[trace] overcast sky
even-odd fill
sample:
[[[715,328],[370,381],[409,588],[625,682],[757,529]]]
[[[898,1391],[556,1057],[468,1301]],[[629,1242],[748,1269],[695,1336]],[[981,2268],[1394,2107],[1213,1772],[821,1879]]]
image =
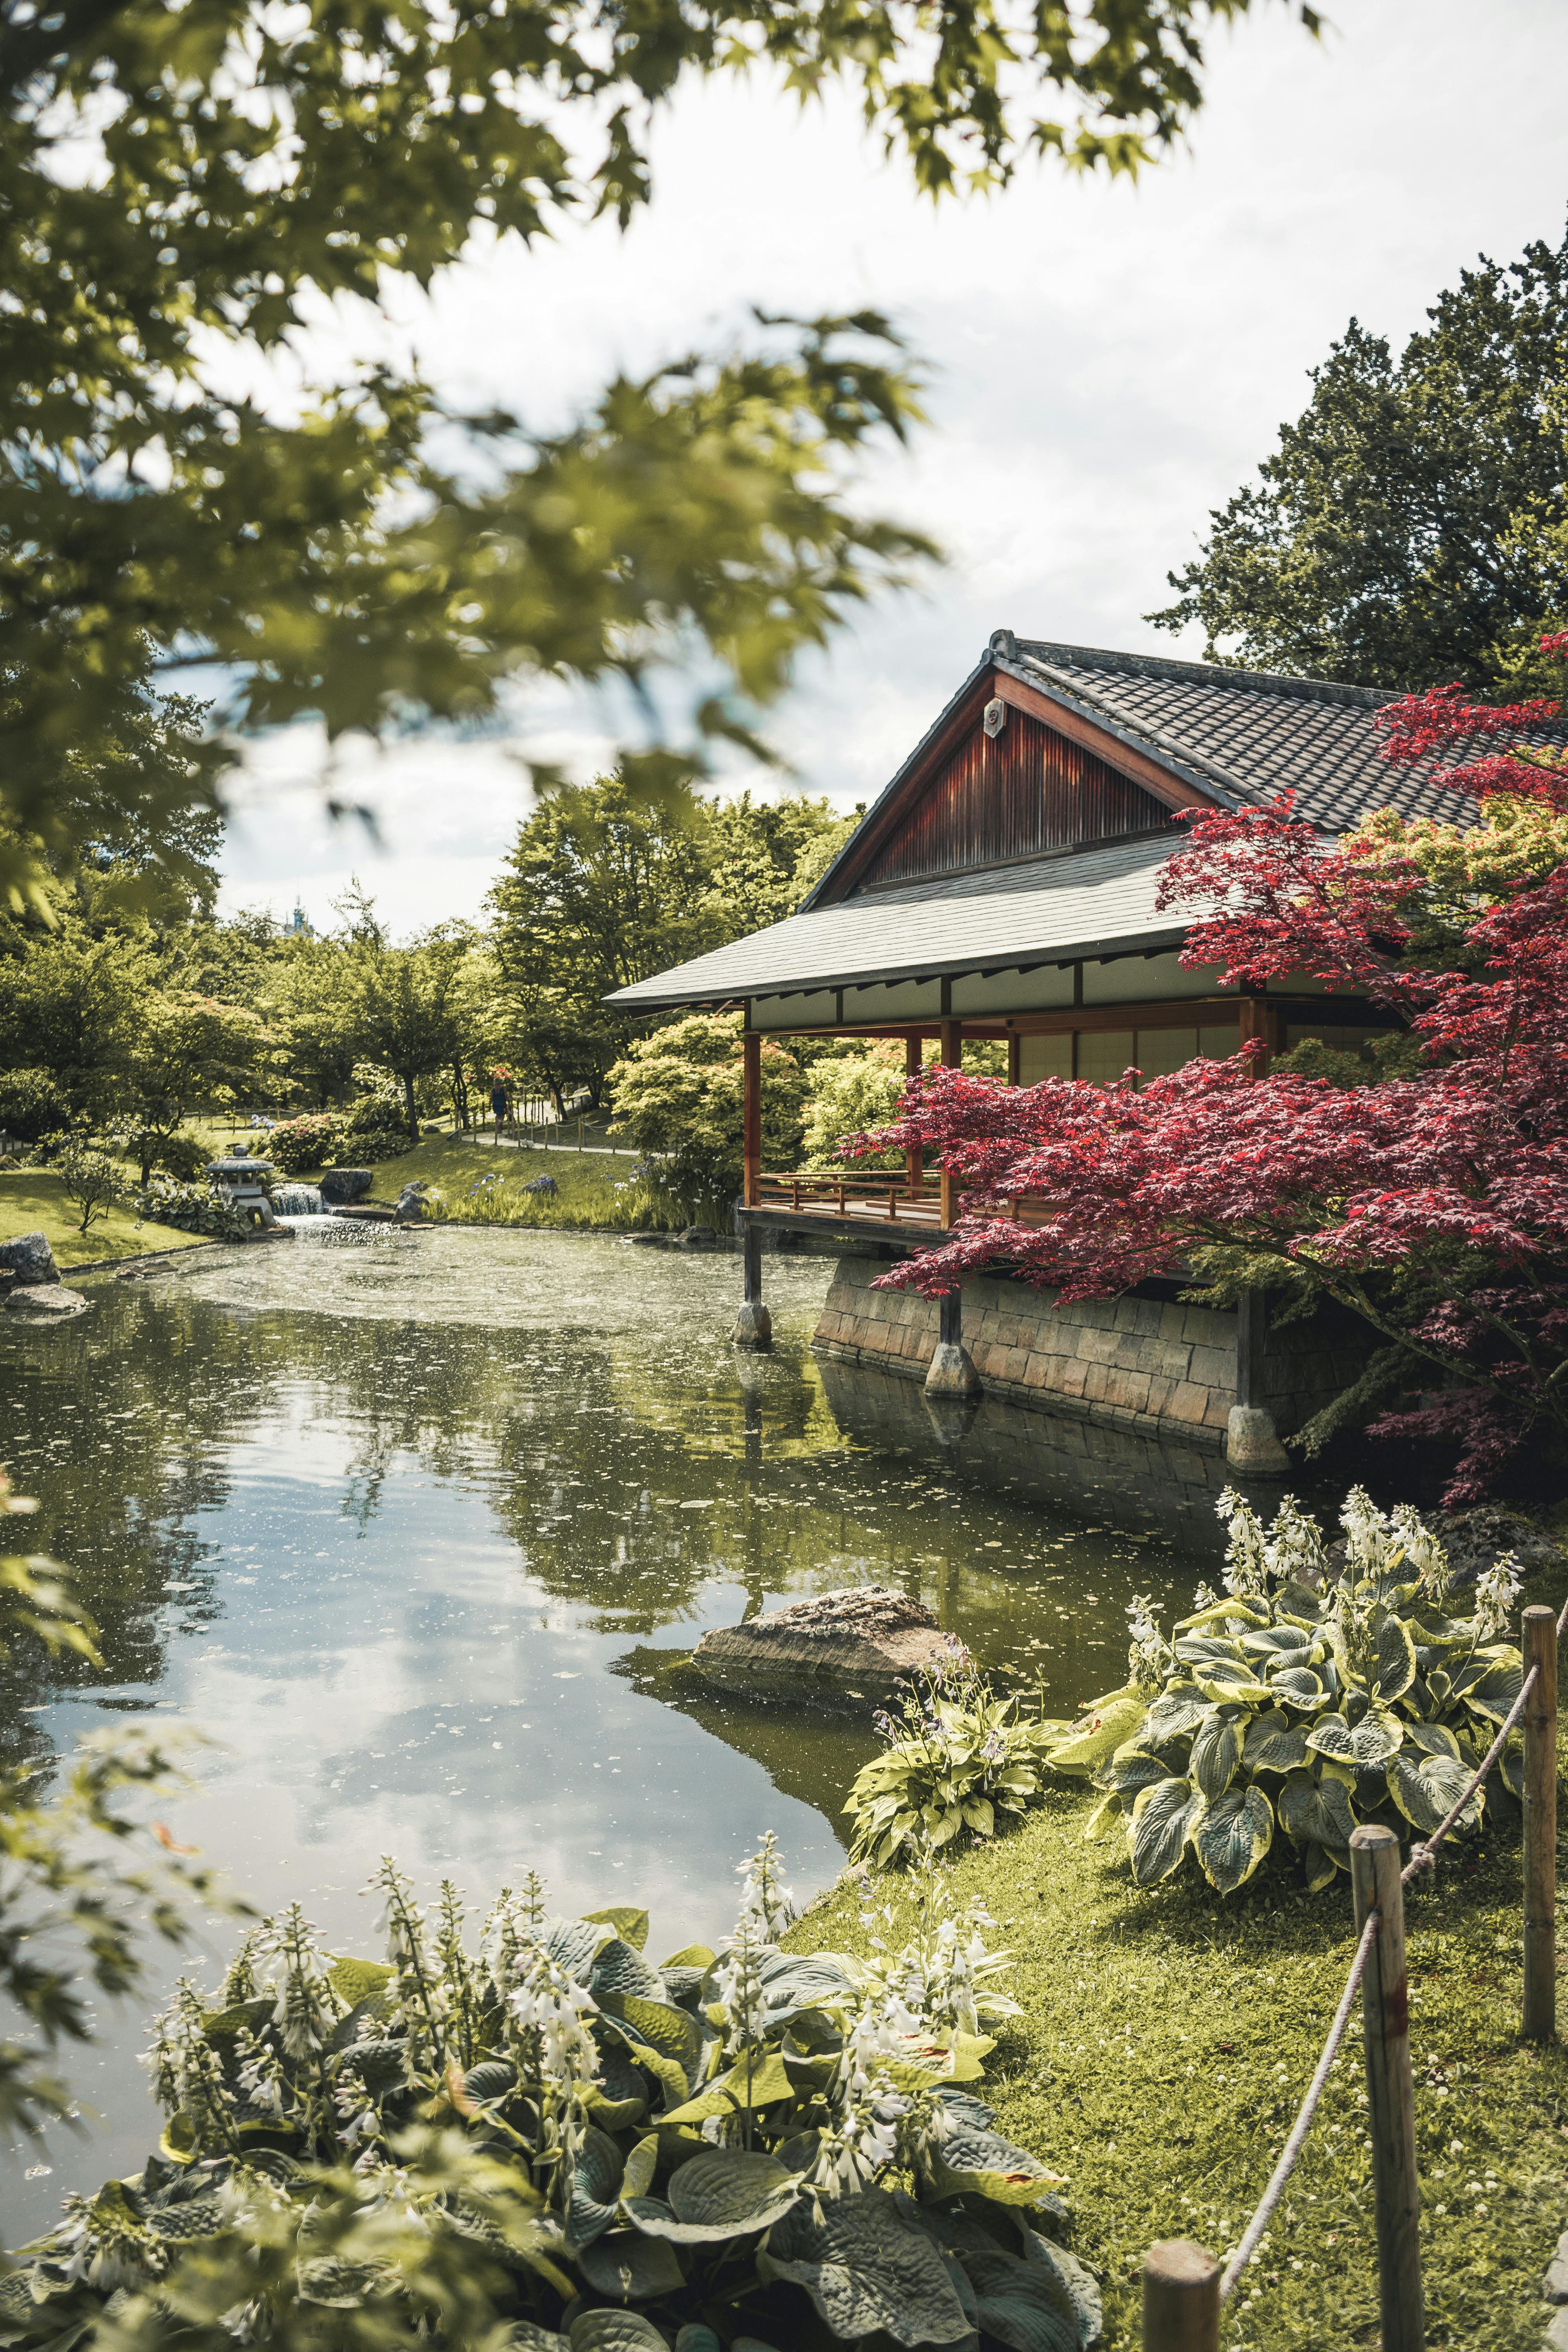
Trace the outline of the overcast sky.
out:
[[[411,352],[453,400],[502,402],[544,427],[559,426],[617,367],[641,373],[693,344],[725,341],[752,305],[801,313],[873,305],[896,316],[931,370],[930,423],[909,457],[879,466],[868,494],[942,541],[950,559],[920,593],[883,602],[807,667],[771,729],[805,785],[847,807],[879,790],[969,668],[993,629],[1133,650],[1202,652],[1148,627],[1141,614],[1169,600],[1164,574],[1193,553],[1209,510],[1245,480],[1307,398],[1306,374],[1352,315],[1400,344],[1478,251],[1507,261],[1531,239],[1558,239],[1568,202],[1561,121],[1568,34],[1563,0],[1330,0],[1335,26],[1317,47],[1283,5],[1255,0],[1255,18],[1212,38],[1207,101],[1186,152],[1129,188],[1028,167],[1005,196],[932,212],[867,143],[847,107],[804,116],[763,86],[692,89],[655,141],[655,201],[626,236],[602,222],[537,255],[492,249],[393,319],[345,320],[347,348]],[[453,915],[474,916],[528,802],[506,740],[460,743],[435,733],[384,751],[340,754],[331,782],[376,805],[384,845],[321,814],[323,750],[311,730],[294,730],[254,746],[226,854],[225,905],[290,909],[297,897],[318,929],[331,923],[330,901],[355,870],[400,932]],[[516,739],[585,777],[595,772],[621,714],[549,689],[526,698]]]

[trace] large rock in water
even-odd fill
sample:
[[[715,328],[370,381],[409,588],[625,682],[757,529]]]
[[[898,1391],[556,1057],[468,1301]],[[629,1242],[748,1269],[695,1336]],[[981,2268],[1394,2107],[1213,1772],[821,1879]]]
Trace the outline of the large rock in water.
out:
[[[40,1229],[0,1243],[0,1269],[11,1270],[18,1286],[33,1286],[58,1284],[60,1278],[47,1234]]]
[[[951,1662],[956,1646],[924,1605],[892,1589],[873,1586],[839,1589],[703,1636],[690,1662],[711,1684],[766,1703],[818,1705],[859,1714],[888,1700],[900,1678]]]
[[[89,1303],[83,1294],[61,1285],[57,1275],[51,1284],[19,1285],[6,1291],[3,1298],[5,1310],[58,1318],[69,1317],[85,1310]]]

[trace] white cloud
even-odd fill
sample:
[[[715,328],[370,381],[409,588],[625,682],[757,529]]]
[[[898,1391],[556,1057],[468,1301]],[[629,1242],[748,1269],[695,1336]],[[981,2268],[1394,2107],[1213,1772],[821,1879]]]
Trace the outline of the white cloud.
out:
[[[491,250],[452,274],[429,301],[401,299],[395,315],[335,319],[321,348],[415,352],[452,399],[504,402],[546,427],[563,423],[616,366],[636,371],[742,327],[749,303],[804,312],[872,305],[894,314],[931,365],[931,425],[910,454],[871,467],[865,494],[942,540],[951,562],[923,590],[859,615],[828,656],[809,661],[773,730],[805,781],[846,804],[878,789],[962,678],[995,625],[1083,642],[1173,651],[1140,616],[1166,600],[1165,572],[1194,551],[1208,510],[1241,482],[1306,401],[1306,374],[1353,314],[1399,344],[1479,249],[1507,261],[1531,238],[1558,239],[1564,212],[1557,118],[1568,22],[1552,0],[1342,0],[1335,31],[1315,47],[1281,7],[1211,38],[1210,100],[1186,153],[1134,187],[1078,183],[1029,167],[1003,198],[932,212],[869,148],[842,104],[802,117],[762,84],[689,90],[656,139],[656,203],[624,237],[601,222],[538,252]],[[385,852],[322,827],[302,731],[255,750],[256,784],[227,852],[227,901],[319,907],[355,867],[399,927],[474,912],[525,799],[503,745],[432,737],[340,763],[382,811]],[[591,774],[615,723],[605,707],[552,689],[524,702],[518,738]]]

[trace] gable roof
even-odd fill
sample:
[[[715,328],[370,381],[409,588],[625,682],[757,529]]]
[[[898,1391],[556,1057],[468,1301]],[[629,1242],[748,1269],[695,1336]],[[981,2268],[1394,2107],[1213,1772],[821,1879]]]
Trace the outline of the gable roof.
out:
[[[1169,830],[892,887],[859,887],[860,877],[913,807],[958,732],[975,724],[984,695],[995,692],[1094,750],[1169,805],[1258,806],[1291,789],[1299,815],[1331,835],[1350,828],[1372,807],[1393,806],[1407,816],[1464,817],[1468,803],[1439,779],[1484,746],[1479,740],[1409,767],[1384,761],[1372,718],[1394,695],[1334,681],[1293,677],[1017,637],[1004,628],[891,780],[795,917],[616,992],[605,1001],[631,1013],[842,985],[1011,969],[1026,964],[1150,951],[1177,944],[1187,928],[1154,908],[1161,870],[1184,838]],[[1568,742],[1568,724],[1523,730],[1523,740]]]

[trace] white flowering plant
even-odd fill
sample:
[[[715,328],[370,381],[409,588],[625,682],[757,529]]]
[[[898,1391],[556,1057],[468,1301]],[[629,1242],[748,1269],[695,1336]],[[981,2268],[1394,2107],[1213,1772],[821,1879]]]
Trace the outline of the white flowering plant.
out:
[[[931,1873],[914,1937],[869,1961],[780,1948],[794,1906],[771,1836],[743,1864],[738,1920],[721,1951],[693,1944],[656,1967],[646,1956],[647,1914],[623,1906],[573,1919],[552,1916],[537,1879],[500,1895],[475,1938],[454,1888],[426,1910],[390,1861],[377,1874],[386,1960],[331,1957],[296,1906],[251,1934],[215,1994],[183,1983],[147,2056],[167,2127],[142,2171],[70,2202],[61,2227],[24,2251],[0,2285],[0,2344],[32,2352],[91,2337],[125,2352],[224,2352],[253,2340],[282,2352],[423,2352],[442,2344],[528,2352],[715,2352],[743,2336],[785,2352],[885,2338],[907,2347],[971,2338],[976,2305],[1025,2315],[1032,2342],[1079,2352],[1100,2334],[1093,2277],[1067,2251],[1058,2176],[997,2134],[981,2094],[987,2021],[1016,2011],[995,1983],[1006,1965],[980,1911],[955,1914]]]
[[[1145,1886],[1173,1875],[1190,1858],[1221,1894],[1236,1893],[1272,1857],[1298,1864],[1310,1890],[1322,1890],[1347,1870],[1350,1835],[1362,1822],[1383,1822],[1403,1837],[1430,1834],[1461,1797],[1521,1688],[1519,1653],[1506,1638],[1522,1580],[1515,1560],[1501,1559],[1478,1581],[1468,1614],[1453,1614],[1452,1580],[1441,1542],[1408,1506],[1382,1514],[1363,1489],[1352,1488],[1342,1513],[1342,1555],[1331,1555],[1318,1525],[1288,1496],[1269,1527],[1228,1488],[1217,1505],[1228,1535],[1222,1593],[1199,1586],[1196,1609],[1164,1636],[1146,1599],[1131,1604],[1129,1681],[1047,1738],[1044,1754],[1054,1770],[1091,1780],[1103,1795],[1087,1834],[1123,1820],[1135,1882]],[[1473,1832],[1486,1817],[1511,1822],[1522,1788],[1522,1739],[1513,1732],[1484,1791],[1468,1797],[1456,1827]]]

